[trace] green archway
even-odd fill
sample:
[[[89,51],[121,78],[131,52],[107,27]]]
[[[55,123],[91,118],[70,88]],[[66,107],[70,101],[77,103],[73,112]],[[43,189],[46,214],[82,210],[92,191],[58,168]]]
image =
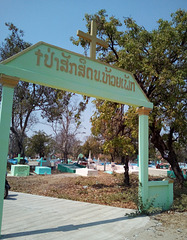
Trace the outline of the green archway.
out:
[[[155,206],[160,206],[164,209],[168,209],[171,205],[173,200],[172,187],[168,181],[161,183],[156,183],[148,182],[148,116],[150,111],[154,106],[147,98],[131,73],[83,56],[60,48],[43,42],[39,42],[14,56],[0,63],[0,82],[3,86],[0,110],[0,194],[0,231],[1,228],[3,205],[4,188],[9,137],[11,114],[12,108],[13,90],[19,80],[30,82],[46,86],[65,90],[93,97],[121,103],[138,107],[139,121],[139,170],[140,192],[142,200],[145,205],[148,200],[155,196]],[[168,192],[163,196],[163,194],[166,190]]]

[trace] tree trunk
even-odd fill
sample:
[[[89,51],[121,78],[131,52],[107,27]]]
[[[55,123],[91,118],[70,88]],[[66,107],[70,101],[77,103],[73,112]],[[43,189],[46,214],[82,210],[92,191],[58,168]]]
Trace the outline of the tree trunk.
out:
[[[15,138],[16,138],[19,150],[18,154],[22,155],[20,156],[24,158],[25,157],[25,153],[23,143],[23,138],[24,138],[22,134],[20,136],[18,133],[15,129],[16,128],[12,127],[10,129],[15,136]]]
[[[128,167],[129,160],[129,156],[122,156],[122,157],[121,161],[124,162],[124,170],[125,168],[124,175],[124,183],[127,187],[128,186],[130,185],[129,172],[129,165]]]
[[[156,129],[154,125],[153,124],[150,128],[152,132],[152,136],[151,141],[161,154],[162,158],[166,160],[171,166],[172,170],[173,170],[177,180],[180,185],[182,186],[184,182],[184,177],[182,171],[179,166],[177,157],[172,146],[172,137],[173,129],[170,130],[170,134],[168,134],[168,138],[167,145],[166,144],[162,138],[163,137],[159,134],[161,130]]]
[[[125,163],[125,157],[123,155],[121,158],[121,164],[124,165]]]
[[[68,162],[68,156],[67,151],[64,151],[64,160],[67,165]]]
[[[177,157],[175,153],[170,152],[167,160],[170,164],[173,171],[175,175],[177,180],[182,187],[184,181],[184,177],[181,169],[179,166],[177,159]]]

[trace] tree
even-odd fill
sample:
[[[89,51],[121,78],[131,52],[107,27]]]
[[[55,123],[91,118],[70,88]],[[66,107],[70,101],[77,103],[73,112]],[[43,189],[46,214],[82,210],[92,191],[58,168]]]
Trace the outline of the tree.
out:
[[[11,34],[5,40],[5,41],[0,48],[0,61],[4,60],[9,57],[25,49],[31,45],[30,43],[25,42],[22,38],[24,34],[22,30],[20,30],[15,26],[11,23],[5,23],[5,24],[11,32]],[[16,104],[18,104],[16,94],[14,96],[13,113],[11,130],[13,134],[12,139],[17,140],[18,144],[16,144],[18,147],[18,153],[22,153],[23,156],[23,140],[25,136],[25,128],[29,119],[27,116],[26,120],[26,124],[23,124],[23,120],[22,116],[24,116],[20,113],[19,115],[19,109],[24,112],[23,107],[20,106],[20,108],[16,107]],[[21,117],[20,120],[21,126],[22,124],[22,129],[18,129],[15,127],[19,121],[19,117]],[[19,87],[17,87],[15,91],[19,96],[19,91]],[[24,84],[20,88],[21,92],[23,86],[23,93],[25,89],[24,87]],[[29,114],[30,116],[30,111],[33,111],[31,110],[30,109]],[[21,84],[22,85],[21,81],[19,84]],[[23,96],[22,99],[20,100],[23,100]]]
[[[38,154],[40,158],[46,156],[50,153],[50,151],[52,148],[51,141],[51,137],[46,135],[43,131],[37,131],[39,132],[35,132],[35,133],[28,141],[27,153],[29,156],[33,156],[37,154]]]
[[[121,163],[124,164],[125,171],[124,176],[125,174],[124,182],[126,185],[130,185],[129,178],[129,167],[128,169],[129,161],[129,157],[131,157],[135,154],[137,146],[137,117],[135,114],[135,109],[131,107],[127,113],[124,112],[124,105],[101,100],[96,100],[95,103],[96,107],[96,111],[91,119],[92,123],[92,133],[97,136],[99,136],[103,141],[103,146],[102,146],[104,153],[112,155],[111,156],[112,161],[115,161],[117,157],[121,157]],[[134,123],[134,127],[131,126],[132,122]]]
[[[14,95],[13,106],[12,116],[11,131],[14,135],[17,141],[19,149],[19,153],[23,156],[25,155],[24,148],[24,143],[27,129],[32,127],[37,121],[35,114],[36,110],[41,112],[41,117],[45,117],[48,112],[49,106],[51,107],[57,105],[62,112],[64,108],[64,105],[68,104],[66,101],[66,103],[62,100],[66,92],[30,83],[20,81],[18,85],[15,89]]]
[[[102,144],[100,140],[96,137],[91,135],[92,136],[87,137],[87,138],[81,149],[82,150],[82,154],[88,158],[89,157],[89,153],[91,150],[92,156],[96,157],[100,156],[99,155],[102,151]]]
[[[20,81],[15,89],[14,93],[13,106],[11,127],[11,131],[14,136],[14,138],[17,142],[18,147],[18,151],[24,158],[25,152],[24,143],[27,129],[31,127],[37,120],[35,114],[36,111],[40,111],[43,118],[46,117],[49,119],[59,118],[65,106],[68,105],[71,100],[71,98],[75,94],[63,91],[42,86],[35,84]],[[12,33],[5,40],[0,48],[0,59],[1,61],[23,50],[31,45],[31,44],[24,41],[22,37],[23,37],[24,33],[11,23],[6,23],[6,25]],[[85,109],[86,104],[84,101],[80,103],[79,111],[77,114],[77,118],[81,117],[80,116],[80,112]]]
[[[24,36],[24,32],[23,31],[18,29],[13,23],[5,23],[5,24],[11,32],[11,36],[10,34],[9,37],[5,38],[5,42],[3,42],[1,47],[0,48],[0,59],[1,61],[6,59],[23,50],[31,46],[31,43],[25,42],[22,37]]]
[[[81,122],[80,121],[80,114],[79,116],[80,109],[75,102],[73,103],[65,105],[62,113],[61,111],[57,118],[53,117],[52,117],[48,120],[53,123],[56,127],[54,128],[55,134],[56,135],[55,140],[57,144],[57,151],[61,153],[61,155],[67,163],[68,158],[68,154],[69,155],[76,152],[74,146],[77,146],[78,140],[77,142],[76,136],[80,127]],[[69,95],[69,93],[66,94]]]
[[[12,132],[10,132],[9,143],[9,153],[8,153],[10,158],[12,158],[17,157],[19,152],[20,152],[20,150],[18,146],[18,142],[15,136]],[[24,139],[27,139],[27,136],[24,136]]]
[[[177,149],[185,147],[187,134],[186,113],[187,104],[186,103],[186,87],[187,65],[186,61],[187,47],[186,43],[187,37],[187,32],[186,28],[187,22],[187,13],[183,10],[179,10],[175,13],[171,15],[172,20],[168,21],[160,19],[158,22],[158,28],[148,32],[144,27],[138,25],[132,18],[124,18],[124,26],[119,20],[114,17],[109,18],[104,9],[93,15],[85,15],[88,31],[90,28],[90,20],[95,19],[97,23],[98,27],[97,31],[99,36],[104,40],[108,42],[109,46],[108,51],[100,47],[97,47],[97,52],[101,60],[132,72],[136,80],[146,95],[154,105],[154,107],[150,115],[150,122],[149,126],[150,132],[150,139],[156,149],[158,149],[161,155],[171,166],[176,176],[179,183],[183,184],[184,178],[178,163],[179,159],[177,155]],[[86,50],[89,45],[89,43],[80,38],[78,41],[72,40],[77,44],[81,44]]]

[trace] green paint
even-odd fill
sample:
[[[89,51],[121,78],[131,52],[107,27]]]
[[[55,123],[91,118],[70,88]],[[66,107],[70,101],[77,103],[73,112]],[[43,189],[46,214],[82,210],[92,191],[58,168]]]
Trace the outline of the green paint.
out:
[[[148,184],[148,198],[151,202],[152,201],[154,207],[156,208],[160,208],[163,210],[169,210],[171,207],[173,203],[173,182],[170,182],[166,180],[167,181],[149,181]]]
[[[42,156],[40,160],[39,159],[40,165],[41,167],[42,165],[43,162],[47,162],[45,159],[44,161]]]
[[[92,60],[81,55],[41,42],[4,61],[0,65],[0,72],[12,76],[17,76],[21,80],[38,84],[82,94],[93,97],[135,106],[143,106],[151,109],[154,105],[149,101],[130,72],[120,69],[112,67],[110,65],[102,63],[96,60]]]
[[[2,91],[1,101],[0,112],[0,234],[1,232],[2,217],[3,211],[4,189],[5,189],[5,180],[7,161],[7,157],[9,141],[10,125],[11,118],[12,108],[13,95],[14,89],[6,86],[3,86]]]
[[[12,165],[11,168],[11,176],[29,176],[30,170],[30,166],[28,165]]]
[[[176,178],[176,177],[173,171],[172,170],[168,170],[167,172],[167,176],[170,178]],[[187,170],[186,169],[182,169],[182,171],[184,179],[187,179]]]
[[[150,204],[151,204],[156,208],[160,208],[163,210],[168,210],[172,206],[173,200],[173,183],[168,181],[148,181],[148,157],[149,135],[148,131],[149,127],[148,119],[148,115],[142,115],[139,115],[139,184],[140,182],[139,191],[139,195],[145,208],[149,208]]]
[[[20,163],[20,160],[24,158],[20,156],[22,155],[18,154],[18,157],[14,158],[18,160],[18,163]]]
[[[76,169],[85,168],[87,167],[79,164],[74,164],[76,163],[72,164],[58,164],[58,170],[62,172],[64,172],[75,173],[76,171]]]
[[[50,167],[38,166],[36,167],[35,168],[35,173],[38,174],[42,175],[47,174],[49,174],[50,176],[51,172],[51,168]]]
[[[148,148],[149,144],[148,139],[148,116],[146,115],[140,115],[139,118],[139,175],[140,189],[139,189],[142,200],[144,204],[145,204],[148,197]]]

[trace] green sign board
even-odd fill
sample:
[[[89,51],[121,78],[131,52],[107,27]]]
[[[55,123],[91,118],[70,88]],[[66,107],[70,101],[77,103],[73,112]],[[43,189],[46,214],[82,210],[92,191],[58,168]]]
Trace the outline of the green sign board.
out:
[[[129,105],[133,105],[138,107],[142,106],[148,108],[152,108],[153,104],[149,101],[143,92],[131,73],[118,68],[112,67],[108,64],[103,63],[63,49],[43,42],[39,42],[14,56],[0,63],[0,73],[17,77],[21,80],[54,88],[61,89],[93,97],[121,103]]]

